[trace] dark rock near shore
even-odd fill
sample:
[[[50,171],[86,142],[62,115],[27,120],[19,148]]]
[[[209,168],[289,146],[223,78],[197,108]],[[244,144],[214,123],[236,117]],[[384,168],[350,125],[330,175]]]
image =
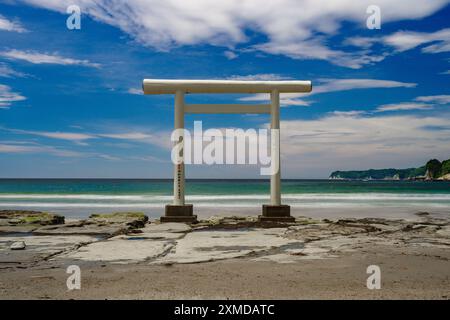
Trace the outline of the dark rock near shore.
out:
[[[144,214],[139,212],[121,212],[106,214],[92,214],[88,219],[65,223],[64,216],[43,212],[35,211],[13,210],[0,210],[0,233],[32,233],[38,235],[79,235],[110,236],[127,233],[138,228],[143,228],[148,221],[148,217]]]
[[[100,224],[108,224],[121,223],[127,225],[131,229],[139,228],[143,228],[148,221],[148,217],[144,213],[138,212],[116,212],[118,213],[100,214],[92,214],[88,219],[96,222]]]
[[[137,212],[116,212],[118,213],[102,214],[92,214],[88,219],[72,222],[58,226],[47,226],[39,228],[33,231],[33,234],[46,235],[92,235],[105,236],[107,237],[127,233],[139,228],[143,228],[148,221],[148,218],[145,214]]]
[[[41,226],[55,225],[59,225],[64,224],[65,221],[64,216],[59,215],[45,212],[36,211],[14,210],[0,210],[0,232],[7,232],[5,233],[18,232],[20,233],[25,232],[29,232]]]

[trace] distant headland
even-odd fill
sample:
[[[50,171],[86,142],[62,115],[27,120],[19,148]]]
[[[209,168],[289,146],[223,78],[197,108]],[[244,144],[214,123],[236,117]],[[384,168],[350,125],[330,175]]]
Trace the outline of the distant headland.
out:
[[[436,159],[431,159],[424,165],[418,168],[396,169],[392,168],[388,169],[372,169],[360,171],[335,171],[330,174],[329,179],[340,180],[450,180],[450,158],[441,162]]]

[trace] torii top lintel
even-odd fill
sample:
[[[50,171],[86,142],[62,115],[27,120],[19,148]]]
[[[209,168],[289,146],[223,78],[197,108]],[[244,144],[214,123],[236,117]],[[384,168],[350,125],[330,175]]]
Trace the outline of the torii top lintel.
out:
[[[154,79],[143,79],[143,88],[144,94],[174,94],[178,91],[185,93],[270,93],[276,91],[280,93],[304,93],[311,92],[312,88],[312,84],[311,81],[301,81],[297,80],[281,81],[257,81],[235,80],[176,80]]]

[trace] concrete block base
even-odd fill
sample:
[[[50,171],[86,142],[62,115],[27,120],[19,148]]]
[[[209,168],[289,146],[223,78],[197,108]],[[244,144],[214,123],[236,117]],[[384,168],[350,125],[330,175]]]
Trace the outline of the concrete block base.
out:
[[[286,205],[263,205],[262,210],[262,214],[258,218],[259,221],[266,222],[264,221],[271,222],[295,222],[295,218],[290,215],[290,206]]]
[[[165,215],[160,218],[161,223],[162,222],[183,222],[192,223],[197,222],[197,216],[193,214],[193,206],[192,204],[180,205],[172,205],[170,204],[165,206]]]

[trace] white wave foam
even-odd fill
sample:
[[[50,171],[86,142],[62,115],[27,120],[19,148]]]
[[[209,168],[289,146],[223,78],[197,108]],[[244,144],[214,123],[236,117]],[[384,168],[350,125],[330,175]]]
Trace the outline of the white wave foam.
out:
[[[145,200],[149,196],[141,195],[112,195],[90,194],[69,194],[65,195],[57,194],[1,194],[0,199],[62,199],[85,200]]]
[[[294,194],[282,194],[283,200],[299,200],[322,201],[332,200],[353,201],[387,201],[391,200],[410,201],[450,201],[450,194],[433,194],[395,193],[300,193]],[[171,201],[173,197],[170,195],[153,195],[149,194],[133,195],[113,195],[91,194],[69,194],[65,195],[57,194],[0,194],[0,199],[9,200],[17,199],[24,200],[82,200],[95,201],[99,200],[124,201],[128,201],[132,202],[139,201],[145,201],[149,202],[160,201]],[[206,201],[229,200],[233,201],[240,200],[265,200],[269,199],[269,195],[261,194],[252,194],[244,195],[187,195],[186,199],[192,201]]]
[[[165,203],[129,203],[125,204],[111,203],[59,203],[37,202],[19,202],[15,203],[11,202],[0,202],[0,208],[84,208],[137,208],[146,209],[163,207]],[[298,208],[359,208],[392,207],[422,207],[443,208],[450,208],[449,204],[439,203],[410,202],[404,203],[395,202],[385,203],[362,203],[340,202],[313,202],[315,203],[306,202],[302,203],[290,203],[291,207]],[[195,207],[212,208],[253,208],[260,204],[244,202],[240,203],[219,202],[215,203],[195,203]]]

